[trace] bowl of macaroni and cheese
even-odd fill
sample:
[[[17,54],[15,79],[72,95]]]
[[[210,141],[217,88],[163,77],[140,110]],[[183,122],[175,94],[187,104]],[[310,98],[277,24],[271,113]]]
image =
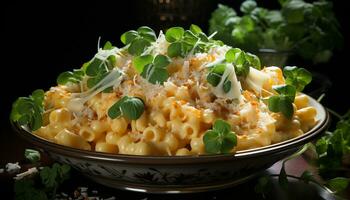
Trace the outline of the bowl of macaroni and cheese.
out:
[[[112,187],[135,191],[155,193],[173,193],[198,192],[223,188],[235,185],[250,179],[280,160],[292,154],[305,144],[321,134],[328,124],[328,114],[324,107],[315,100],[302,92],[303,88],[311,81],[311,74],[302,68],[288,66],[283,69],[276,67],[262,67],[258,57],[240,49],[227,46],[202,32],[198,26],[192,25],[188,31],[180,27],[173,27],[157,36],[150,27],[144,27],[124,33],[121,37],[124,47],[118,48],[107,42],[90,61],[86,62],[81,68],[61,73],[57,79],[57,86],[51,87],[48,91],[36,90],[28,97],[20,97],[13,105],[11,117],[14,127],[20,135],[46,153],[55,160],[68,164],[96,182]]]

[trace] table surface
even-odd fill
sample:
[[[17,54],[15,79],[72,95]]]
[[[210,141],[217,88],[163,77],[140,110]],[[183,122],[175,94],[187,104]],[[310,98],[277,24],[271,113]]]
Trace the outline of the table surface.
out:
[[[262,195],[255,192],[254,189],[258,180],[254,179],[235,187],[226,189],[201,193],[193,194],[162,195],[156,194],[148,194],[125,191],[110,188],[100,185],[89,180],[76,171],[73,170],[71,177],[63,186],[59,191],[73,197],[76,190],[80,187],[87,187],[88,189],[89,196],[99,196],[104,198],[115,197],[116,200],[121,199],[134,199],[138,200],[155,199],[223,199],[239,197],[243,197],[247,199],[264,199]],[[310,184],[306,184],[301,181],[289,179],[290,183],[287,189],[282,189],[278,183],[277,177],[273,176],[272,181],[272,189],[265,197],[265,199],[332,199],[332,195],[322,188],[316,185]],[[7,162],[19,162],[23,161],[23,153],[25,148],[31,147],[31,145],[16,136],[9,126],[1,129],[0,142],[0,168],[4,168]],[[287,174],[299,176],[307,169],[317,175],[317,169],[309,164],[302,156],[287,162],[286,167]],[[13,178],[5,172],[0,175],[0,199],[6,196],[6,199],[12,199],[13,192]],[[264,172],[264,173],[268,175],[278,174],[281,167],[281,162],[280,161]],[[350,191],[347,191],[346,197],[350,197]]]

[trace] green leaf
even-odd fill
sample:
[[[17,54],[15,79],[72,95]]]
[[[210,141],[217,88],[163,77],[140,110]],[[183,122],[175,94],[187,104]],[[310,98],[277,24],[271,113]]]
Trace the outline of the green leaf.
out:
[[[257,3],[253,0],[247,0],[243,2],[240,7],[241,12],[246,13],[244,14],[248,14],[252,11],[257,7]]]
[[[201,32],[198,34],[198,36],[202,42],[207,43],[210,45],[211,45],[210,42],[211,42],[205,33]]]
[[[327,182],[327,186],[333,191],[338,192],[345,190],[348,186],[349,184],[349,180],[350,182],[349,178],[337,177],[332,179]]]
[[[221,145],[222,145],[220,139],[219,133],[217,131],[209,130],[210,131],[206,131],[204,137],[203,136],[203,141],[205,145],[205,149],[207,153],[220,153]]]
[[[286,85],[279,85],[277,86],[273,86],[273,89],[277,91],[280,95],[271,96],[268,100],[268,107],[270,111],[275,112],[281,112],[286,118],[291,119],[294,113],[293,103],[295,98],[296,90],[294,86]]]
[[[198,35],[201,33],[203,33],[202,29],[198,26],[194,24],[191,24],[190,29],[190,30],[193,34]]]
[[[113,92],[113,86],[109,87],[103,90],[102,92],[105,93],[109,93]]]
[[[28,125],[30,129],[34,131],[40,128],[42,124],[42,114],[44,111],[43,105],[44,95],[44,91],[42,90],[36,90],[28,97],[20,97],[13,103],[11,112],[10,117],[13,122],[17,122],[21,125]]]
[[[38,163],[36,162],[40,161],[40,153],[38,151],[31,149],[25,149],[25,158],[31,162],[32,163]]]
[[[14,184],[15,199],[18,200],[48,200],[48,198],[44,190],[41,190],[35,187],[35,183],[34,180],[28,179],[22,179],[20,180],[16,180]]]
[[[225,43],[231,45],[233,44],[233,40],[231,34],[233,27],[235,23],[235,18],[241,19],[238,16],[237,18],[235,10],[230,7],[220,4],[219,4],[217,9],[213,12],[210,20],[209,21],[209,33],[211,34],[215,32],[217,32],[217,33],[214,37],[221,40]]]
[[[53,167],[44,167],[40,172],[40,177],[42,182],[45,186],[45,188],[52,189],[56,188],[66,180],[69,178],[70,172],[70,166],[64,164],[62,165],[55,163],[51,166]]]
[[[216,87],[219,83],[221,80],[221,75],[216,73],[208,73],[207,78],[206,78],[208,83],[212,85],[214,87]]]
[[[280,11],[274,10],[272,10],[268,12],[267,11],[267,15],[265,17],[266,20],[269,25],[273,27],[277,27],[282,24],[284,21],[284,19]],[[275,29],[278,30],[277,28]],[[282,34],[281,32],[280,34]]]
[[[189,45],[189,49],[190,51],[199,40],[199,36],[198,38],[195,34],[188,30],[186,30],[184,34],[183,42],[186,42],[184,43]]]
[[[296,93],[296,88],[294,86],[288,85],[275,85],[277,86],[273,86],[273,89],[279,93],[281,95],[285,96],[292,102],[294,102],[295,97]]]
[[[77,81],[74,77],[73,72],[72,72],[66,71],[68,72],[64,72],[59,75],[57,79],[57,84],[62,85],[64,85],[68,83],[69,82],[76,83],[80,81],[78,79]]]
[[[280,186],[284,188],[287,188],[288,182],[287,174],[286,173],[284,164],[283,162],[279,176],[279,180],[278,178]]]
[[[167,66],[171,63],[171,59],[167,56],[161,55],[157,55],[154,59],[152,63],[149,63],[144,66],[143,67],[142,71],[141,76],[149,81],[150,83],[155,84],[162,84],[168,79],[169,75],[167,70]]]
[[[342,154],[346,153],[347,140],[346,142],[344,139],[344,134],[342,130],[340,129],[338,129],[334,131],[332,137],[330,137],[329,141],[332,147],[333,147],[334,153],[338,155],[342,155]]]
[[[224,153],[229,153],[237,144],[237,137],[235,133],[233,132],[227,132],[229,133],[224,133],[223,136],[222,141],[221,152]]]
[[[286,78],[286,84],[289,85],[293,85],[296,89],[299,92],[303,90],[305,86],[311,82],[312,78],[312,74],[305,69],[304,68],[300,68],[287,66],[283,69],[283,73]]]
[[[245,32],[250,32],[254,30],[255,24],[253,20],[250,16],[246,15],[247,16],[244,16],[241,18],[240,25],[241,28],[244,29]]]
[[[104,44],[103,49],[104,50],[110,50],[114,48],[114,47],[111,42],[108,41]]]
[[[242,52],[237,52],[235,56],[234,64],[238,65],[242,65],[246,63],[246,58],[245,54],[246,55],[244,51],[240,51]]]
[[[87,80],[87,86],[88,88],[92,88],[97,84],[109,74],[109,72],[108,72],[101,74],[97,74],[96,76],[92,77]]]
[[[264,198],[264,195],[271,191],[272,185],[271,179],[270,176],[266,175],[263,176],[258,179],[258,182],[254,188],[254,191],[259,194],[262,194]]]
[[[178,42],[173,42],[175,43],[171,43],[168,48],[168,52],[167,52],[169,57],[173,58],[174,57],[178,57],[183,55],[182,50],[182,44]]]
[[[225,60],[230,63],[232,63],[236,61],[236,54],[240,53],[242,50],[238,48],[233,48],[229,50],[228,50],[225,55]]]
[[[328,146],[329,142],[328,144],[328,139],[325,137],[320,138],[318,141],[317,139],[316,146],[316,150],[319,156],[320,155],[321,155],[327,152]]]
[[[33,91],[31,96],[30,96],[33,100],[35,104],[40,105],[44,104],[43,103],[45,93],[44,90],[40,89],[36,89],[38,90]],[[38,106],[41,107],[43,106]]]
[[[71,168],[69,165],[63,164],[60,167],[60,168],[58,172],[59,176],[59,180],[57,180],[58,184],[61,185],[62,183],[70,178],[70,174]]]
[[[56,180],[58,176],[58,167],[60,167],[56,164],[57,165],[53,165],[52,168],[48,167],[44,167],[40,172],[40,176],[43,184],[48,188],[52,188],[56,187],[58,183],[57,182]]]
[[[284,96],[280,98],[279,105],[279,109],[280,111],[286,118],[291,119],[294,113],[293,102],[294,101],[291,101],[288,97],[284,97]]]
[[[137,31],[141,37],[142,37],[150,42],[155,42],[157,38],[155,33],[154,30],[149,27],[145,26],[142,26],[138,28]]]
[[[234,65],[237,76],[239,76],[246,77],[249,73],[250,69],[248,64],[246,63],[242,64],[240,64]]]
[[[165,68],[171,63],[171,59],[167,56],[163,55],[157,55],[154,60],[154,66],[158,68]]]
[[[302,179],[305,183],[309,183],[312,179],[313,181],[313,175],[310,171],[306,170],[305,170],[300,177],[301,181]]]
[[[133,55],[138,56],[142,54],[146,49],[147,47],[151,45],[151,44],[148,40],[140,38],[138,39],[136,39],[131,42],[129,48],[128,47],[128,52]]]
[[[231,131],[231,125],[224,121],[219,119],[214,122],[213,130],[209,130],[205,132],[203,139],[204,145],[205,143],[205,148],[207,153],[229,153],[233,148],[233,147],[237,145],[237,138],[234,132]]]
[[[235,42],[238,43],[243,43],[245,41],[246,33],[245,29],[239,26],[238,26],[234,29],[233,29],[232,33],[232,37]]]
[[[95,76],[99,74],[104,70],[104,73],[106,67],[103,60],[97,58],[93,58],[92,60],[86,68],[86,75],[91,76]]]
[[[282,15],[284,16],[288,23],[298,23],[303,22],[304,18],[304,9],[306,5],[306,3],[302,1],[298,0],[292,0],[284,3],[282,9]]]
[[[142,100],[140,98],[136,97],[131,97],[125,96],[119,100],[109,108],[108,112],[108,116],[112,119],[114,119],[121,116],[125,117],[131,120],[135,120],[139,118],[142,114],[144,111],[144,104]]]
[[[129,97],[127,96],[125,96],[123,97],[111,106],[108,110],[108,116],[112,119],[114,119],[120,117],[122,115],[121,106],[124,101],[126,101]]]
[[[213,66],[210,72],[215,73],[221,75],[223,75],[226,69],[227,65],[225,64],[218,64],[214,66]]]
[[[144,56],[140,56],[134,57],[133,61],[133,65],[135,68],[135,69],[138,73],[142,73],[142,72],[144,68],[147,64],[151,64],[153,61],[153,56],[151,55],[142,55]]]
[[[225,81],[223,85],[223,89],[225,93],[228,93],[231,89],[231,85],[232,85],[231,81]]]
[[[259,57],[255,55],[250,53],[246,53],[245,56],[246,60],[247,60],[251,67],[253,67],[259,70],[261,69],[261,63]]]
[[[120,106],[122,112],[125,117],[131,120],[135,120],[137,119],[143,114],[144,110],[144,105],[143,101],[139,98],[135,97],[130,97],[126,99]]]
[[[219,119],[215,121],[213,126],[213,130],[218,132],[221,133],[226,133],[231,131],[231,125],[226,122],[226,121]]]
[[[121,35],[121,39],[120,37],[122,43],[125,45],[130,44],[133,40],[139,36],[138,32],[137,32],[133,30],[129,31],[128,31]]]
[[[173,27],[169,29],[166,32],[165,37],[168,42],[175,42],[180,40],[183,36],[185,31],[184,30],[182,27]]]
[[[111,55],[107,57],[107,66],[109,70],[112,70],[116,65],[117,59],[116,61],[116,56],[115,55]]]
[[[280,108],[279,110],[280,106],[279,108],[280,102],[279,104],[280,100],[280,97],[278,96],[271,96],[268,100],[268,107],[270,111],[275,112],[279,112]]]
[[[236,74],[239,76],[241,76],[246,77],[249,73],[250,69],[249,68],[249,64],[247,59],[246,58],[246,53],[241,50],[237,48],[233,48],[235,49],[231,49],[225,53],[225,60],[228,62],[232,62],[234,65]]]
[[[76,69],[71,72],[69,71],[63,72],[58,76],[57,80],[57,84],[62,85],[66,85],[68,83],[79,83],[82,79],[85,74],[85,70],[81,69]],[[86,66],[88,66],[87,64]]]
[[[156,67],[152,64],[147,64],[149,65],[146,65],[142,73],[141,72],[141,76],[149,81],[150,83],[155,84],[162,84],[168,79],[169,75],[167,69]]]
[[[285,3],[291,0],[278,0],[278,1],[282,7],[284,4]]]

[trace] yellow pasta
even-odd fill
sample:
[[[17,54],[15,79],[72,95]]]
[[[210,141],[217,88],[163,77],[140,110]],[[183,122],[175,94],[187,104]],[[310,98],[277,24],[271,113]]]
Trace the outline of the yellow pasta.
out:
[[[145,130],[147,128],[148,124],[148,120],[146,114],[143,114],[139,119],[135,120],[133,120],[131,126],[132,126],[132,130],[136,131],[140,131],[141,132]]]
[[[118,119],[109,120],[109,123],[112,131],[120,135],[122,135],[126,133],[128,126],[128,125],[127,121],[123,118],[116,118]]]
[[[203,139],[201,138],[192,138],[190,143],[191,151],[194,154],[204,154],[205,152],[205,147],[203,141]]]
[[[147,71],[141,72],[135,60],[135,56],[122,49],[114,48],[110,50],[99,50],[96,58],[102,58],[114,55],[119,59],[112,65],[105,66],[108,71],[102,80],[91,88],[91,76],[84,75],[79,83],[71,83],[54,87],[45,93],[44,103],[43,126],[32,133],[49,140],[67,146],[87,150],[117,154],[177,156],[207,154],[203,138],[207,131],[213,129],[214,122],[220,119],[226,121],[231,129],[237,136],[237,145],[231,152],[261,147],[296,137],[310,130],[317,122],[317,110],[309,104],[311,100],[307,95],[297,92],[293,104],[293,115],[287,117],[280,112],[271,112],[268,103],[268,98],[278,94],[274,86],[280,86],[286,84],[281,67],[265,67],[261,71],[251,67],[247,76],[237,76],[235,67],[223,59],[230,47],[226,46],[214,45],[205,52],[199,52],[191,51],[191,54],[181,57],[166,58],[166,62],[171,61],[160,73],[165,76],[163,81],[156,80],[152,73],[157,69],[153,65],[159,65],[159,58],[168,55],[167,48],[169,44],[164,38],[164,34],[147,49],[153,58],[153,63],[147,67]],[[213,81],[218,83],[211,83],[209,74],[213,72]],[[216,65],[219,75],[213,71]],[[142,104],[142,112],[136,106]]]
[[[177,150],[175,155],[178,156],[185,156],[192,155],[190,151],[186,148],[182,148]]]
[[[63,109],[57,109],[51,112],[49,116],[49,121],[51,124],[56,123],[62,123],[69,122],[71,119],[71,114],[69,110],[65,108],[61,108]]]
[[[56,142],[59,144],[76,148],[86,150],[91,150],[91,146],[90,145],[82,136],[75,134],[71,132],[66,129],[60,131],[55,137]]]
[[[116,133],[115,133],[111,131],[112,132],[108,132],[105,136],[105,139],[106,143],[116,145],[118,145],[118,142],[121,137],[121,136]]]
[[[95,147],[95,151],[99,152],[112,153],[118,153],[118,146],[113,144],[111,144],[104,142],[99,142],[97,143],[96,143]]]
[[[150,117],[150,121],[151,119],[154,123],[156,125],[160,127],[165,127],[166,125],[167,120],[166,119],[164,115],[162,115],[164,114],[158,111],[153,111],[155,112],[151,112]]]
[[[295,98],[294,102],[297,108],[297,109],[301,109],[307,107],[309,104],[309,100],[307,96],[303,94],[299,94],[301,95],[297,95]]]

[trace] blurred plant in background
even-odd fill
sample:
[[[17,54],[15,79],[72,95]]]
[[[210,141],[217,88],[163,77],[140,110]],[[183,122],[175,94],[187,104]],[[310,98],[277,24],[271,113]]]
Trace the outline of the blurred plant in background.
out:
[[[240,9],[242,16],[238,16],[234,9],[224,5],[219,4],[218,8],[213,12],[209,24],[209,34],[216,32],[215,38],[221,40],[225,43],[260,55],[264,63],[264,56],[270,56],[265,62],[275,63],[275,65],[284,65],[287,57],[291,54],[296,54],[307,60],[312,60],[314,63],[327,62],[332,55],[333,50],[341,48],[343,39],[342,35],[339,30],[339,24],[334,15],[332,2],[321,0],[310,3],[305,2],[302,0],[278,0],[281,6],[281,10],[270,10],[262,7],[258,7],[256,1],[252,0],[246,0],[241,4]],[[275,55],[279,56],[280,60],[270,60],[275,58],[270,55]]]

